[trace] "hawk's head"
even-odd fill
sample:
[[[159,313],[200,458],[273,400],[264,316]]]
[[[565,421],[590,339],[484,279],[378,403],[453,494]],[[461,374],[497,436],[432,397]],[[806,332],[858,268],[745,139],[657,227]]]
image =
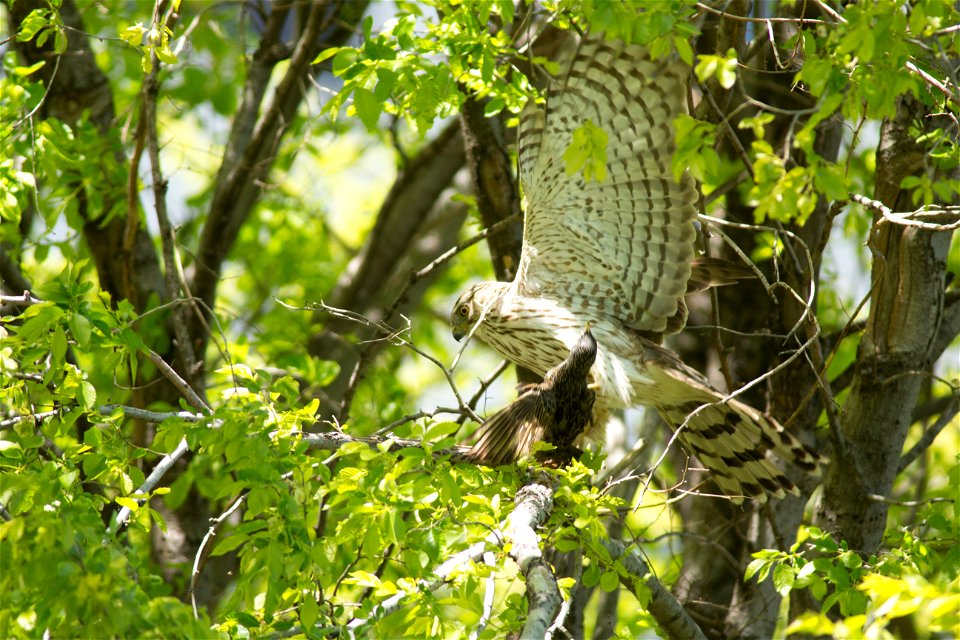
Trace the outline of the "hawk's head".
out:
[[[450,316],[453,337],[458,341],[469,334],[478,321],[486,320],[488,316],[498,314],[502,299],[511,283],[501,282],[484,282],[473,285],[457,298]]]

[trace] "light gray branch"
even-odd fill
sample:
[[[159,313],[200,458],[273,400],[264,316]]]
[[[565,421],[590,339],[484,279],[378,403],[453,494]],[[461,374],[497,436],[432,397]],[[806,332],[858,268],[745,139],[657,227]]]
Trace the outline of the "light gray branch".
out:
[[[507,540],[512,543],[509,555],[519,566],[526,580],[526,590],[528,605],[527,619],[520,636],[521,640],[531,640],[544,638],[562,603],[556,577],[541,551],[535,529],[547,519],[553,507],[552,495],[554,490],[545,483],[531,482],[517,492],[515,510],[510,514],[505,532]]]
[[[378,449],[383,443],[389,443],[388,451],[392,452],[407,448],[423,448],[423,442],[415,439],[406,439],[391,437],[370,436],[366,437],[352,436],[336,431],[319,433],[300,433],[303,441],[307,442],[310,448],[331,451],[336,451],[346,444],[356,442],[363,443],[374,449]],[[449,456],[452,462],[473,462],[465,457],[470,447],[462,445],[457,445],[451,448],[432,451],[435,457]]]

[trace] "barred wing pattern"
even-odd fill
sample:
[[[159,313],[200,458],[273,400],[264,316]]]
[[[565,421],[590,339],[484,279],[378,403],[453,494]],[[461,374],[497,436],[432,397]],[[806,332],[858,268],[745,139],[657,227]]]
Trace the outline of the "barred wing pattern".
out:
[[[671,168],[674,117],[686,111],[685,67],[675,56],[652,62],[643,47],[607,41],[598,36],[583,39],[560,65],[566,71],[547,85],[547,109],[531,103],[522,113],[519,134],[520,176],[526,199],[524,246],[516,281],[520,295],[551,298],[575,314],[615,317],[633,329],[663,333],[686,291],[694,249],[695,190],[691,177],[676,183]],[[567,175],[563,155],[575,131],[588,120],[607,134],[607,179],[586,181],[581,173]]]

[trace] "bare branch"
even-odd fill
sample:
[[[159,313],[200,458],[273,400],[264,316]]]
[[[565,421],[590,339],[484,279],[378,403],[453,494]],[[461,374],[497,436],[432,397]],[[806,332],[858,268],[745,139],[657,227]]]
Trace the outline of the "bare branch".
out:
[[[125,405],[107,404],[96,408],[100,414],[109,415],[118,409],[122,410],[125,416],[132,418],[154,423],[159,423],[169,419],[176,418],[191,422],[195,422],[201,420],[205,417],[204,414],[181,411],[161,412],[151,411]]]
[[[159,483],[162,478],[185,453],[189,452],[189,446],[185,436],[178,444],[175,450],[161,459],[140,487],[136,489],[135,494],[149,494]],[[124,525],[131,514],[131,510],[127,507],[123,507],[117,514],[109,531],[111,535]],[[142,504],[147,498],[139,498],[138,502]]]
[[[162,173],[157,125],[156,101],[159,90],[159,77],[160,61],[155,52],[152,52],[153,64],[152,69],[145,79],[141,93],[141,122],[139,126],[143,127],[150,162],[155,211],[160,232],[166,291],[168,300],[177,300],[180,296],[182,266],[176,251],[174,231],[168,216],[166,200],[167,182]],[[202,390],[195,377],[203,373],[197,362],[188,330],[187,307],[176,304],[173,308],[173,330],[177,340],[174,350],[180,358],[183,374]],[[131,240],[131,248],[135,233],[128,233],[124,241]],[[135,166],[131,166],[131,172],[135,174]]]
[[[212,549],[212,543],[216,536],[218,530],[222,523],[242,505],[249,492],[245,492],[243,495],[239,496],[229,508],[219,516],[211,520],[211,524],[203,538],[195,556],[188,593],[189,593],[195,619],[199,619],[199,613],[196,598],[196,590],[203,564]]]
[[[908,452],[901,457],[898,467],[897,472],[899,474],[931,446],[937,437],[942,431],[953,419],[960,410],[960,394],[955,393],[951,403],[941,414],[935,423],[926,429],[921,437]]]
[[[951,231],[960,228],[960,206],[953,205],[937,206],[925,206],[912,212],[904,213],[895,213],[881,202],[869,198],[859,194],[853,194],[850,199],[880,213],[883,220],[899,225],[912,226],[932,231]],[[925,221],[919,218],[928,218],[939,221],[931,222]]]
[[[719,16],[727,19],[745,22],[764,23],[770,22],[777,23],[806,24],[828,24],[824,20],[805,18],[785,18],[781,17],[765,18],[754,18],[742,16],[726,12],[701,2],[697,2],[696,6],[699,10]]]
[[[324,311],[338,318],[348,320],[375,329],[386,337],[380,339],[406,347],[435,364],[443,373],[461,408],[469,414],[471,418],[478,422],[483,422],[463,400],[450,371],[438,359],[422,350],[401,334],[409,331],[409,320],[406,329],[397,330],[383,322],[376,322],[358,313],[344,309],[339,309],[319,302],[311,308]],[[357,367],[354,371],[349,389],[355,389],[360,373],[359,362]],[[347,407],[352,399],[352,393],[347,393],[343,401]],[[291,309],[300,309],[286,304],[278,300],[278,303]],[[345,413],[346,409],[341,409],[341,415]]]
[[[185,397],[195,408],[209,415],[214,411],[199,397],[190,386],[169,364],[165,362],[161,356],[152,350],[146,349],[145,351],[149,359],[160,371]]]
[[[484,595],[482,606],[482,612],[481,616],[470,635],[471,640],[476,640],[486,627],[492,615],[494,601],[496,582],[496,574],[492,570],[485,580]],[[490,550],[483,553],[483,559],[484,563],[491,567],[495,567],[495,555]]]

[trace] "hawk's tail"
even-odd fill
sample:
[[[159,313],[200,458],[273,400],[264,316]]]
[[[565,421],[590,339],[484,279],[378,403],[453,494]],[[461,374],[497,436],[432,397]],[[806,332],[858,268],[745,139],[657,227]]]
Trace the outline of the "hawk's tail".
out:
[[[787,432],[772,418],[733,398],[721,403],[724,395],[695,380],[684,379],[674,374],[672,378],[674,387],[681,383],[686,386],[683,400],[672,404],[668,396],[654,403],[661,415],[674,430],[680,429],[679,438],[711,472],[711,476],[723,492],[734,498],[751,497],[765,502],[767,494],[782,498],[787,492],[799,496],[799,489],[770,458],[770,452],[781,460],[791,463],[806,471],[813,472],[827,459]]]

